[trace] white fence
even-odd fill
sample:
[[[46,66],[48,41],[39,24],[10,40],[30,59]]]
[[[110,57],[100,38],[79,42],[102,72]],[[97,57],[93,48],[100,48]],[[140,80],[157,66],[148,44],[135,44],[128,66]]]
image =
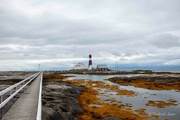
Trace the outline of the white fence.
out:
[[[43,77],[43,73],[42,71],[40,81],[39,94],[38,104],[37,115],[36,120],[41,120],[42,114],[42,83]]]
[[[11,86],[0,92],[0,108],[2,111],[2,107],[3,107],[15,96],[21,91],[33,80],[34,80],[34,78],[38,76],[40,73],[41,72],[37,73],[19,82]],[[9,95],[8,97],[4,99],[4,97],[3,99],[4,95],[7,95],[8,93]],[[2,118],[2,114],[1,112],[1,116]]]

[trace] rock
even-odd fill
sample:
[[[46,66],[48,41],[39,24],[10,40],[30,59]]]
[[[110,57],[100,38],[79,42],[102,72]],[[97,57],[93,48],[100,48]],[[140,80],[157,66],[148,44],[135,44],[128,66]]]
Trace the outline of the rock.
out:
[[[47,96],[51,95],[50,92],[51,91],[43,91],[43,95]]]
[[[62,103],[64,101],[61,99],[56,99],[55,98],[54,103]]]
[[[64,85],[51,84],[49,85],[44,86],[46,87],[53,90],[62,89],[60,90],[65,89],[70,89],[71,87]]]
[[[62,113],[63,119],[61,120],[74,120],[74,116],[69,112],[64,112]]]
[[[70,97],[70,99],[73,104],[77,104],[78,102],[78,100],[73,97]]]
[[[44,105],[48,102],[46,100],[42,99],[42,105]]]
[[[45,82],[43,88],[43,93],[42,97],[43,105],[44,107],[51,108],[52,111],[53,109],[53,113],[51,110],[50,113],[46,112],[43,114],[45,114],[45,118],[48,120],[51,118],[54,120],[53,115],[58,116],[56,115],[60,115],[62,120],[72,120],[76,119],[73,117],[78,114],[80,114],[84,111],[81,108],[77,107],[78,101],[78,96],[83,89],[83,87],[78,87],[65,82],[59,81],[61,82]]]
[[[58,106],[63,112],[67,112],[71,110],[71,106],[70,108],[69,104],[61,104]]]
[[[80,107],[75,107],[73,112],[71,113],[74,115],[80,114],[84,112],[83,111]]]
[[[55,97],[64,96],[64,94],[59,92],[54,91],[50,91],[52,92],[49,92],[49,94],[55,96]]]
[[[63,116],[57,112],[52,109],[47,107],[43,107],[42,118],[42,120],[63,120]]]
[[[112,117],[107,117],[102,120],[123,120],[121,119],[116,117],[110,116]]]

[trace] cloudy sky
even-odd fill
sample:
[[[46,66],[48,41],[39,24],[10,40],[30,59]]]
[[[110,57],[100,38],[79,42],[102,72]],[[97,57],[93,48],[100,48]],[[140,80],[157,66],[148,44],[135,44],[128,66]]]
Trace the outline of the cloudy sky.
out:
[[[98,63],[103,63],[109,65],[114,65],[117,61],[119,65],[156,66],[180,65],[180,0],[0,0],[0,70],[30,70],[37,69],[40,63],[42,69],[67,69],[72,68],[77,62],[82,62],[87,66],[88,56],[91,52],[93,56],[93,64],[95,68]]]

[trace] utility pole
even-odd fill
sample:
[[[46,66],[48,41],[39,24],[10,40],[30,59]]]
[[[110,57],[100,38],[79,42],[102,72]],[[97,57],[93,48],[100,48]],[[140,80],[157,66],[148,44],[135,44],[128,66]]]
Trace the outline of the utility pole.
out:
[[[118,62],[115,62],[115,70],[118,70]]]
[[[40,65],[39,63],[38,70],[39,72],[40,70]]]

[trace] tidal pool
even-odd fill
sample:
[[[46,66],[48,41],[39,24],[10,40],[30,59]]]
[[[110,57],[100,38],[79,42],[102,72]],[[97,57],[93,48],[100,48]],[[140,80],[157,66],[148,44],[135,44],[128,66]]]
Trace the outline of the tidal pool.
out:
[[[65,78],[68,80],[73,80],[77,79],[84,80],[91,80],[100,81],[104,81],[106,79],[113,77],[126,77],[139,76],[143,74],[132,74],[118,75],[95,75],[81,74],[63,74],[66,76],[72,76],[74,77]]]
[[[159,115],[160,120],[161,119],[176,120],[180,120],[180,93],[179,91],[171,90],[150,90],[136,87],[132,86],[124,86],[105,80],[106,79],[113,77],[125,77],[140,76],[143,74],[135,74],[117,75],[87,75],[71,74],[67,74],[75,77],[70,77],[66,79],[69,80],[85,80],[102,81],[106,84],[114,85],[120,89],[125,90],[130,90],[136,92],[137,94],[136,96],[130,97],[118,95],[114,92],[110,91],[108,92],[103,89],[105,88],[100,89],[99,92],[103,93],[105,93],[98,96],[105,100],[114,98],[117,100],[123,102],[121,103],[130,104],[132,105],[131,109],[135,110],[141,108],[145,108],[146,110],[146,114],[147,112],[150,118],[153,115]],[[167,101],[171,99],[174,100],[178,101],[176,102],[177,106],[169,106],[164,108],[160,108],[148,106],[145,105],[151,100],[154,101],[160,100],[158,101]],[[152,120],[156,119],[154,118],[152,118]]]

